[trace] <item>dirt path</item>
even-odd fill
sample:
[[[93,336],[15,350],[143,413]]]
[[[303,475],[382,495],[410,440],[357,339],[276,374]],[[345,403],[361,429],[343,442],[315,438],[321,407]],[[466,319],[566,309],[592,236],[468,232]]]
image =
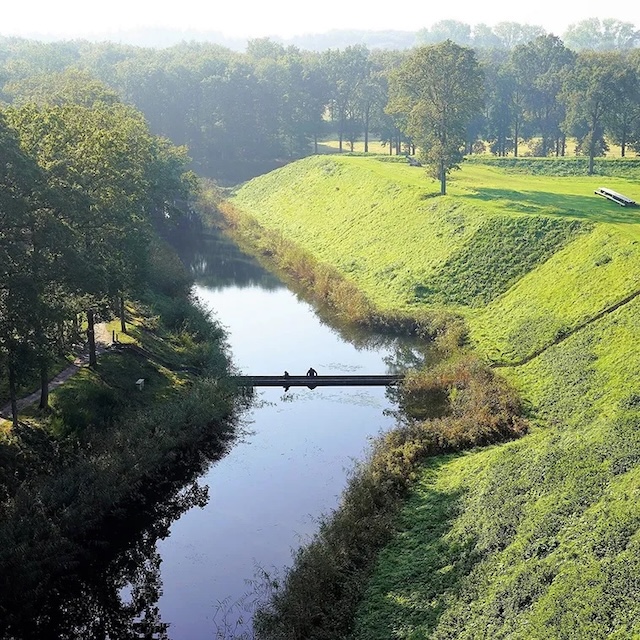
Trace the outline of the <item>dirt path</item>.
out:
[[[49,381],[49,389],[50,391],[61,385],[72,376],[76,374],[82,367],[88,366],[89,358],[88,348],[86,345],[82,352],[78,354],[71,365],[70,365]],[[94,328],[96,343],[96,350],[98,355],[112,346],[112,334],[108,331],[106,323],[96,323]],[[39,401],[40,397],[40,389],[17,401],[18,411],[22,410],[26,407]],[[0,408],[0,419],[12,420],[11,403],[9,403]]]

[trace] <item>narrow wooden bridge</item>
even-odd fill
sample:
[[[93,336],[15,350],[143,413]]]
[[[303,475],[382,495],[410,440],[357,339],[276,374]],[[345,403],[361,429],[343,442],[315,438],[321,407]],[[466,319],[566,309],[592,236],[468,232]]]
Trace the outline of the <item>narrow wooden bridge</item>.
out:
[[[274,376],[236,376],[231,378],[240,386],[249,387],[296,387],[343,386],[385,386],[397,384],[404,379],[404,375],[318,375],[314,376],[300,375],[291,375],[287,376],[278,375]]]

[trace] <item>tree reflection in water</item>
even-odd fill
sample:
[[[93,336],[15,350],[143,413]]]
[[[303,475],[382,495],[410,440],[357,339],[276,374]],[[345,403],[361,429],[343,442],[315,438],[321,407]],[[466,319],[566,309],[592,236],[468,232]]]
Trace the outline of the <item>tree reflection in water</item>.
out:
[[[193,484],[147,509],[134,508],[132,513],[120,513],[124,518],[106,524],[99,539],[79,541],[70,547],[66,539],[65,560],[57,575],[41,573],[35,589],[23,588],[33,584],[34,575],[21,575],[19,567],[9,581],[16,587],[10,592],[1,594],[0,638],[89,640],[168,639],[168,624],[161,621],[157,604],[162,592],[160,573],[160,557],[156,549],[156,541],[167,536],[171,523],[194,506],[203,507],[208,501],[208,489]],[[32,572],[37,562],[23,568]],[[45,571],[50,564],[43,560]]]

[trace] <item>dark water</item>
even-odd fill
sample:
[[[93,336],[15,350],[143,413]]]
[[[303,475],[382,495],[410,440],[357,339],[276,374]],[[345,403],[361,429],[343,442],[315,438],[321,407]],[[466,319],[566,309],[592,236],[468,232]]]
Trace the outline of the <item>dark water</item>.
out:
[[[318,517],[336,507],[353,463],[365,454],[370,438],[393,425],[393,419],[384,412],[394,407],[384,386],[356,388],[270,389],[259,391],[258,404],[247,415],[248,434],[224,459],[214,464],[201,482],[209,487],[210,499],[205,507],[190,510],[172,525],[169,536],[158,544],[164,593],[159,602],[163,620],[170,623],[169,636],[174,639],[224,637],[226,630],[247,630],[255,591],[250,583],[262,569],[269,571],[290,564],[292,551],[316,531]],[[190,262],[198,275],[197,296],[227,330],[234,363],[243,374],[281,374],[286,368],[291,374],[304,373],[312,365],[320,374],[385,373],[397,369],[400,348],[395,342],[355,335],[356,345],[346,340],[340,332],[322,321],[312,307],[231,246],[211,240],[208,252],[201,249]]]
[[[242,420],[241,436],[222,459],[220,445],[212,442],[187,477],[177,476],[143,500],[144,508],[125,508],[101,525],[93,538],[72,543],[55,535],[57,514],[45,514],[31,494],[23,495],[30,522],[23,545],[0,545],[0,638],[74,638],[89,639],[168,638],[175,640],[250,637],[251,617],[263,570],[272,573],[290,564],[293,551],[315,534],[319,518],[336,507],[353,464],[365,455],[371,438],[394,424],[387,411],[395,409],[391,393],[383,387],[259,390]],[[411,344],[338,327],[227,241],[201,237],[181,247],[182,258],[196,276],[195,295],[227,329],[230,352],[239,374],[305,373],[311,365],[321,374],[363,374],[394,373],[422,358]],[[32,547],[46,550],[44,558],[30,552],[32,538],[40,542]],[[21,590],[35,595],[24,599]]]

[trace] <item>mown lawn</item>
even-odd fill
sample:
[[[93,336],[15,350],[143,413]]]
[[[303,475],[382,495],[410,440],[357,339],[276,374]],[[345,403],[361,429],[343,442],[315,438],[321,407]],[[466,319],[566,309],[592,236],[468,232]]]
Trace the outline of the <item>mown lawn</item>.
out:
[[[518,441],[433,460],[426,466],[404,510],[399,534],[381,555],[357,619],[355,638],[368,640],[396,638],[627,639],[640,637],[640,352],[638,341],[640,238],[640,209],[624,209],[593,194],[594,189],[604,185],[640,201],[640,162],[599,163],[604,176],[575,175],[577,164],[525,161],[522,168],[470,162],[452,177],[447,197],[436,197],[437,185],[422,172],[401,162],[343,156],[308,159],[257,179],[238,190],[233,204],[341,271],[383,309],[412,311],[448,309],[465,316],[473,346],[519,389],[529,408],[533,431]]]
[[[365,157],[312,157],[251,181],[237,191],[231,202],[254,217],[264,226],[274,229],[351,279],[379,309],[411,311],[447,308],[466,317],[474,344],[490,358],[498,362],[515,363],[553,342],[637,290],[635,266],[640,258],[640,209],[623,208],[592,193],[604,184],[640,201],[640,188],[636,179],[595,176],[528,175],[489,164],[468,163],[450,179],[448,196],[437,197],[437,185],[423,171],[401,162]],[[640,163],[624,162],[632,167],[640,174]],[[553,170],[553,163],[545,163],[546,170]],[[611,172],[619,165],[610,160]]]

